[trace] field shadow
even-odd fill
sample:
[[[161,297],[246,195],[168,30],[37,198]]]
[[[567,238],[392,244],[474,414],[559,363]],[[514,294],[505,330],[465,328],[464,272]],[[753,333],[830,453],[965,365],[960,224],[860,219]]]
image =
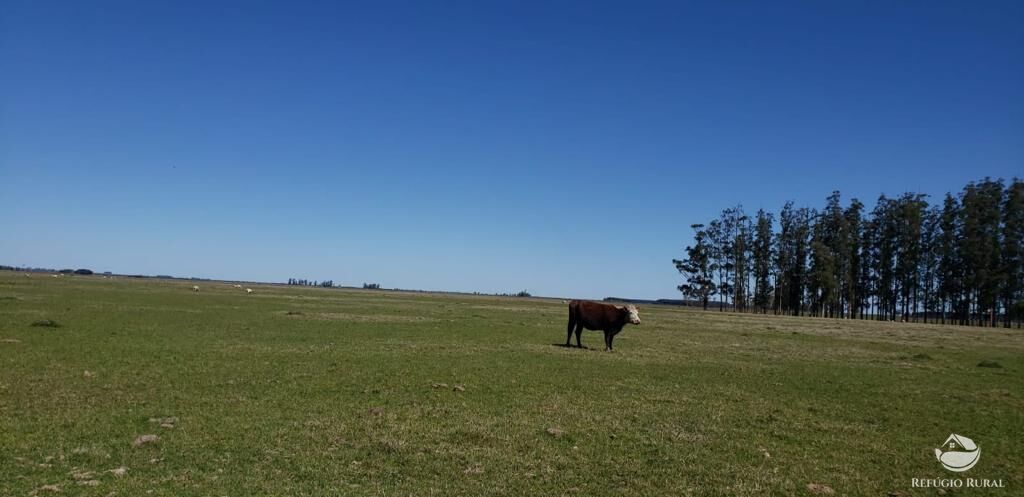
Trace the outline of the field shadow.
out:
[[[552,346],[563,348],[571,349],[575,349],[579,348],[574,345],[567,345],[563,343],[553,343]],[[581,350],[591,350],[591,348],[587,346],[583,346]]]

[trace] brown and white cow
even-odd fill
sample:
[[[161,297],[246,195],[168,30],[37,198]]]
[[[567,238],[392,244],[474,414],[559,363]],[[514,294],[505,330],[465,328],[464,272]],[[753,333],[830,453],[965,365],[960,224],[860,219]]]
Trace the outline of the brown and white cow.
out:
[[[613,350],[612,343],[615,335],[619,333],[626,324],[640,325],[638,310],[634,305],[619,306],[610,304],[575,300],[571,300],[569,304],[568,332],[566,346],[571,346],[570,340],[574,332],[576,337],[577,347],[582,348],[581,339],[582,329],[586,329],[604,332],[606,351]]]

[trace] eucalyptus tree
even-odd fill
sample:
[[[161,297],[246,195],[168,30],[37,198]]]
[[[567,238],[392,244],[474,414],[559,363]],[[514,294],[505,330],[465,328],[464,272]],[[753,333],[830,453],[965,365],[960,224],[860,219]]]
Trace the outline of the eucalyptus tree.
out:
[[[1002,181],[996,181],[986,178],[980,182],[968,184],[961,194],[962,239],[961,250],[967,305],[970,313],[969,320],[980,325],[994,325],[996,321],[996,309],[1000,283],[1000,224],[1003,188]]]
[[[1019,312],[1024,309],[1024,181],[1014,178],[1011,183],[1007,186],[1002,207],[1002,232],[1001,255],[1003,281],[1000,295],[1004,312],[1004,327],[1010,327],[1012,319],[1016,318],[1019,326],[1023,317]]]
[[[854,197],[843,213],[843,232],[841,236],[841,248],[844,260],[841,290],[849,318],[856,318],[858,313],[863,313],[863,300],[865,296],[865,290],[862,286],[862,267],[864,258],[863,249],[863,204]]]
[[[944,199],[938,223],[939,227],[938,239],[936,244],[939,258],[937,276],[937,282],[941,313],[941,322],[945,325],[948,312],[951,320],[962,322],[967,318],[963,308],[963,270],[960,253],[961,245],[961,237],[960,222],[962,218],[958,199],[948,192]]]
[[[710,297],[716,293],[716,287],[713,277],[713,265],[711,259],[712,248],[709,236],[703,224],[695,224],[690,226],[694,231],[694,244],[686,247],[686,259],[672,261],[679,273],[683,275],[685,282],[676,288],[686,297],[700,301],[703,309],[707,310]]]
[[[732,250],[728,227],[724,225],[721,219],[714,219],[708,223],[706,232],[709,248],[710,267],[717,279],[716,292],[719,298],[719,310],[724,312],[725,300],[731,293],[731,288],[729,284],[729,278],[732,268],[729,261]]]
[[[771,281],[773,258],[772,231],[773,215],[764,211],[763,209],[759,209],[756,216],[752,249],[752,265],[754,277],[754,306],[763,313],[767,313],[767,309],[772,303],[772,290]]]

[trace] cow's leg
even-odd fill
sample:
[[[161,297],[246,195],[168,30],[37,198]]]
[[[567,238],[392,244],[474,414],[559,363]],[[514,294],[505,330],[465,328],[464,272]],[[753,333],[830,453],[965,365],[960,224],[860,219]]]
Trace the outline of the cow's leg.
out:
[[[604,330],[605,351],[610,351],[611,349],[611,344],[612,334],[610,331]]]
[[[583,324],[581,323],[577,323],[577,326],[575,330],[575,333],[577,345],[578,348],[583,348],[581,342],[581,337],[583,329]]]
[[[565,346],[570,348],[571,344],[571,339],[573,332],[576,327],[576,323],[573,315],[571,311],[570,311],[568,323],[567,336]]]
[[[606,332],[607,350],[610,351],[614,351],[613,346],[614,337],[621,331],[621,327],[620,329],[616,329],[610,330]]]

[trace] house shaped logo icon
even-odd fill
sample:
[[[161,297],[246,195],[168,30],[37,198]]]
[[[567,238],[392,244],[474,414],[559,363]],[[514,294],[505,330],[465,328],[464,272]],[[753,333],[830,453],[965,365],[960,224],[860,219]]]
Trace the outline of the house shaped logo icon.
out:
[[[980,458],[980,449],[973,440],[964,436],[955,434],[951,434],[943,444],[941,448],[936,448],[935,453],[936,457],[943,467],[950,471],[961,472],[969,470],[977,463]]]

